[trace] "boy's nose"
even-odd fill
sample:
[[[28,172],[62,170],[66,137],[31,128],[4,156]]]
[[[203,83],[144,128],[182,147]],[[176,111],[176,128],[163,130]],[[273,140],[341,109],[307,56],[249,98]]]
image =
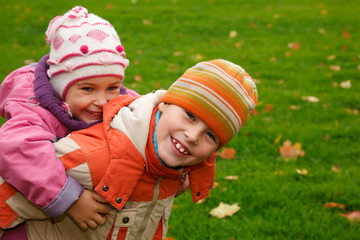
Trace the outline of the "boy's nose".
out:
[[[192,127],[187,129],[184,133],[188,142],[194,145],[197,145],[199,142],[200,136],[202,131],[200,126],[194,126]]]

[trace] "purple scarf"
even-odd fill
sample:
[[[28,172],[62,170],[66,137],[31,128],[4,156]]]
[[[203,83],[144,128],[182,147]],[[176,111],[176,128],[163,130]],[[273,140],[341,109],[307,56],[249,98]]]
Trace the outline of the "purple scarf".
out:
[[[51,85],[49,79],[47,75],[47,71],[48,67],[47,61],[49,58],[49,53],[40,60],[35,69],[35,76],[34,91],[35,95],[41,106],[49,111],[62,123],[66,126],[69,131],[74,131],[84,129],[96,124],[97,122],[89,124],[79,120],[71,117],[63,107],[63,101],[55,91]],[[121,86],[120,91],[120,95],[127,94],[127,91],[125,87]]]

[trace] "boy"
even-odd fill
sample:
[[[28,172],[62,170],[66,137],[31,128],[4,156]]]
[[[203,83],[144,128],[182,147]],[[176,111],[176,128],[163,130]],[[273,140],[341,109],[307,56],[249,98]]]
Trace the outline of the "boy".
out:
[[[85,238],[90,239],[166,239],[167,223],[171,210],[174,196],[186,174],[188,174],[193,201],[195,202],[208,195],[215,178],[215,161],[216,151],[225,145],[241,130],[257,101],[257,92],[256,87],[250,76],[239,66],[224,60],[215,60],[200,63],[189,69],[166,91],[161,90],[141,97],[121,96],[109,102],[104,108],[103,122],[88,129],[75,132],[55,143],[57,155],[64,164],[68,174],[73,177],[86,188],[93,189],[111,205],[112,209],[107,216],[105,224],[94,229],[89,229],[84,233],[66,217],[55,222],[45,221],[27,221],[28,236],[49,239]]]

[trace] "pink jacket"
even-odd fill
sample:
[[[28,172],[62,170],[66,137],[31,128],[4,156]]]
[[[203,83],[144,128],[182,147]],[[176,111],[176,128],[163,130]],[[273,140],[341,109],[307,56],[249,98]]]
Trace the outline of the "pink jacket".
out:
[[[32,202],[45,210],[51,216],[56,216],[61,214],[73,204],[78,198],[83,189],[76,180],[67,176],[63,165],[55,156],[55,150],[52,143],[60,137],[64,137],[68,132],[65,126],[47,110],[38,105],[33,91],[34,83],[34,66],[29,65],[16,70],[7,76],[2,83],[0,87],[0,113],[7,121],[0,127],[0,146],[1,150],[0,159],[0,176],[17,189],[27,198]]]

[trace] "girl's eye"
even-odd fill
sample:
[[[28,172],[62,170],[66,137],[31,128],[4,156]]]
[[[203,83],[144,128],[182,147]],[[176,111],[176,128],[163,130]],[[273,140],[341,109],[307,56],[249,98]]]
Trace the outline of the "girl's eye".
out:
[[[80,88],[84,91],[85,91],[89,92],[93,90],[93,88],[89,87],[82,87],[84,88]]]
[[[113,87],[109,87],[108,90],[111,91],[115,91],[121,88],[118,86],[111,86]]]
[[[193,121],[195,120],[195,116],[190,112],[186,111],[186,113],[187,117]]]

